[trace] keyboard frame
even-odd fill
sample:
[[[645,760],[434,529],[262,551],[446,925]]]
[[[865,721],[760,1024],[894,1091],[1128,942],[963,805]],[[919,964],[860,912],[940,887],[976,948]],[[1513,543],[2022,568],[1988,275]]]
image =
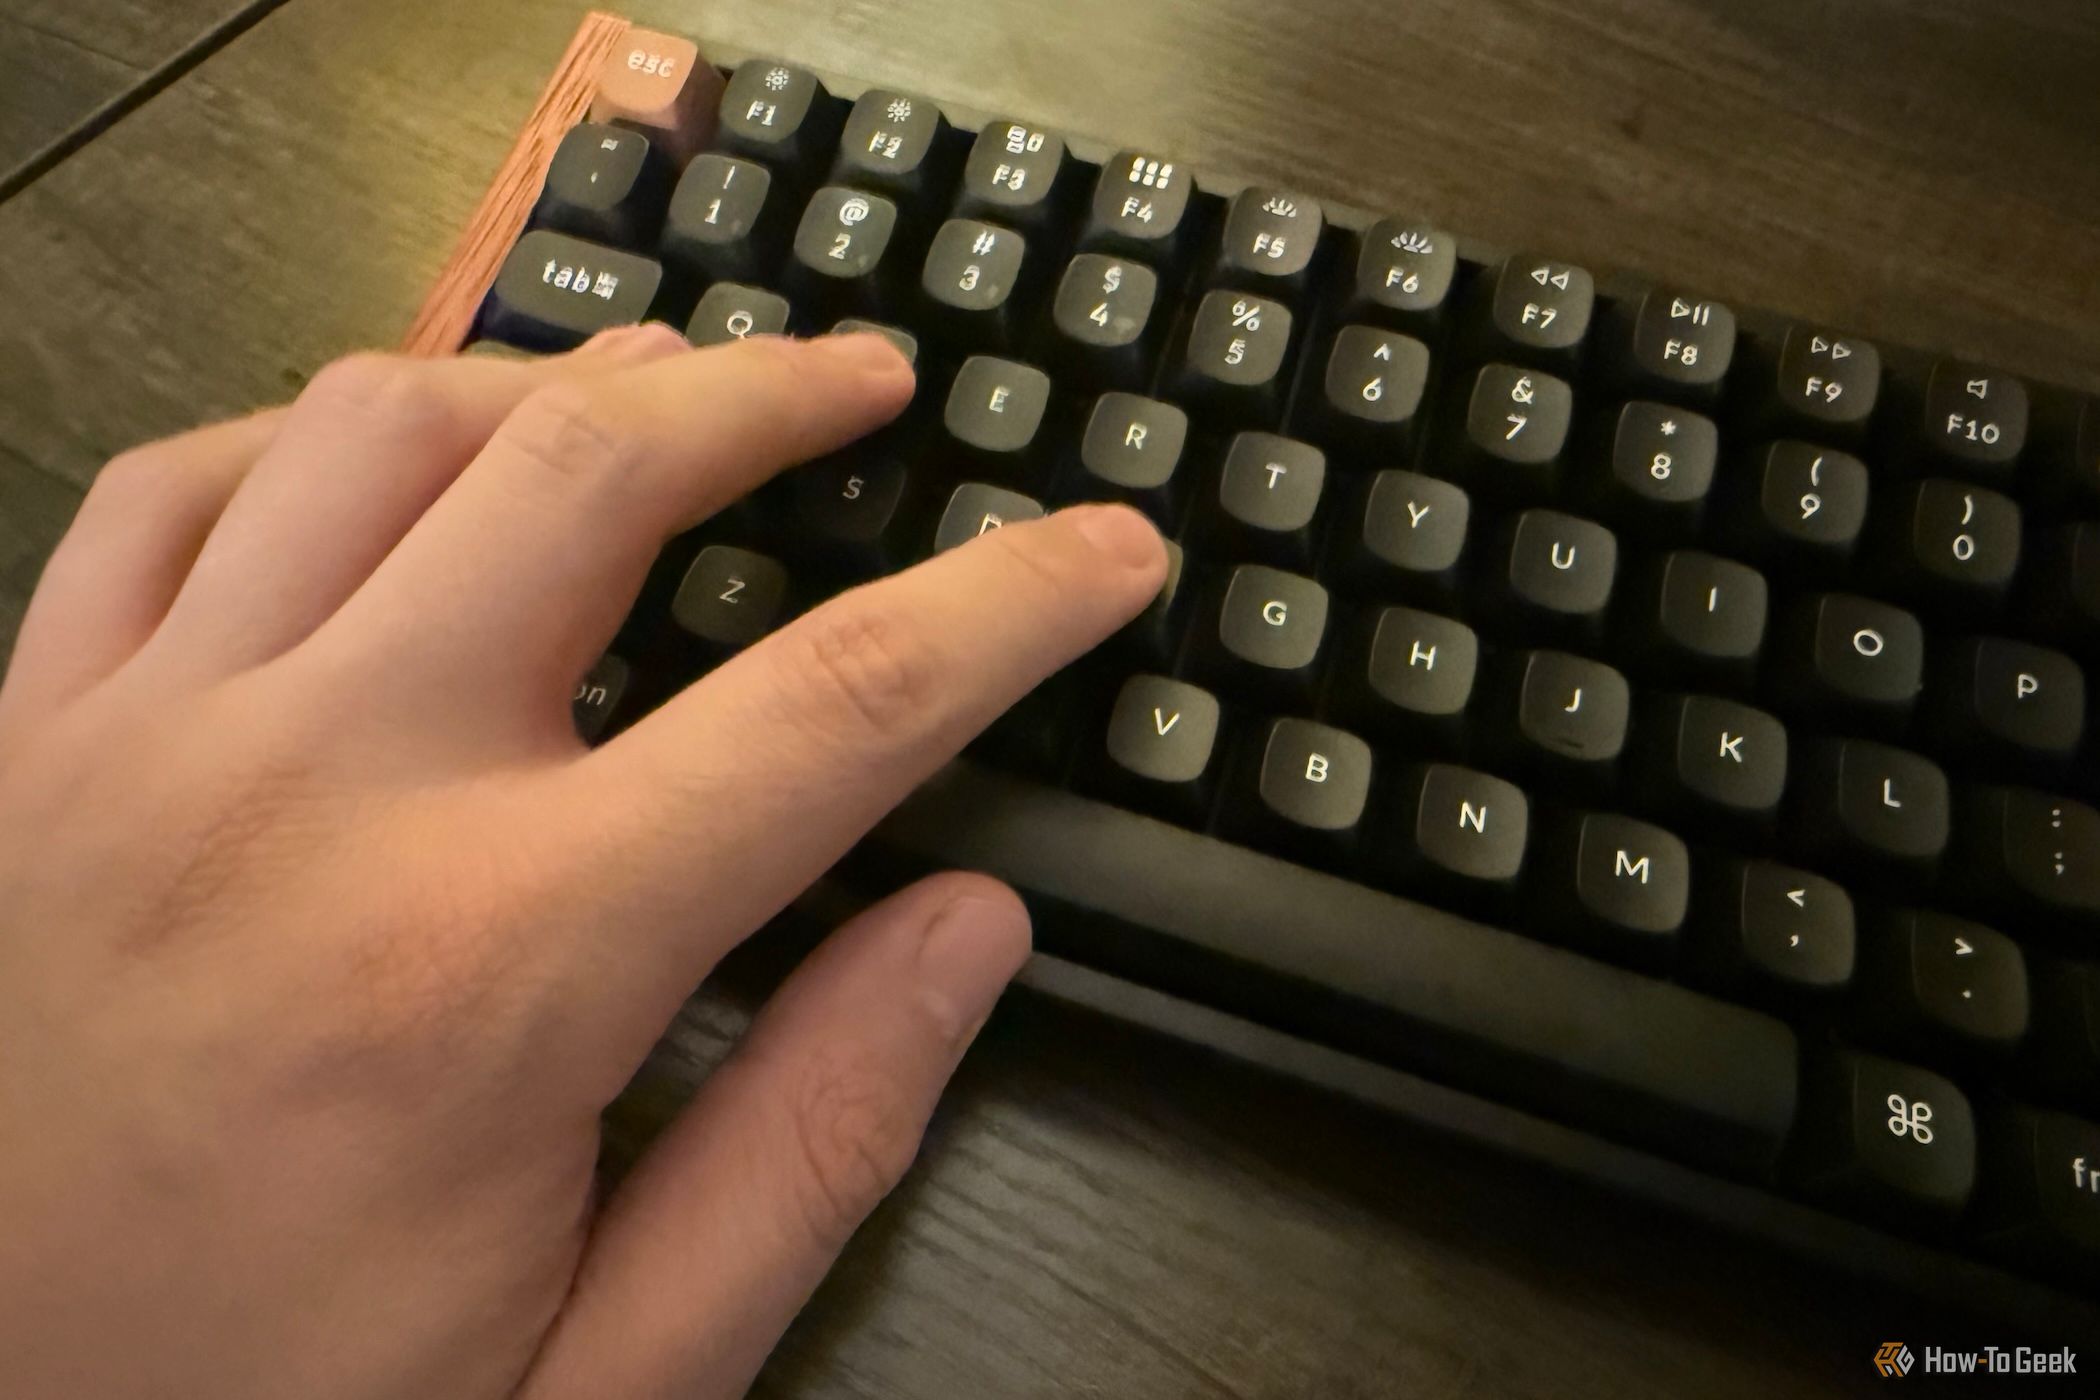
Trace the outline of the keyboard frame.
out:
[[[1843,1275],[2003,1323],[2022,1336],[2100,1347],[2100,1304],[1964,1254],[1904,1238],[1741,1181],[1730,1179],[1038,951],[1014,984],[1074,1016],[1096,1016],[1170,1037],[1230,1063],[1231,1071],[1280,1078],[1364,1105],[1432,1134],[1457,1139],[1567,1178],[1775,1245],[1787,1253]],[[506,254],[524,231],[562,134],[587,116],[599,64],[634,25],[622,16],[594,10],[584,16],[400,344],[404,354],[446,356],[462,350]],[[854,903],[900,885],[909,865],[878,827],[874,841],[829,880]],[[1381,216],[1306,190],[1322,204],[1330,237],[1362,230]],[[1446,230],[1456,241],[1462,279],[1494,265],[1511,251]],[[1732,305],[1742,337],[1781,334],[1792,322],[1776,311]],[[1646,288],[1652,279],[1588,263],[1600,300]],[[882,82],[807,65],[836,97],[849,101]],[[1886,370],[1914,372],[1932,362],[1927,352],[1876,339]],[[970,133],[1003,116],[1026,119],[935,99],[951,124]],[[1098,165],[1122,146],[1062,129],[1071,157]],[[711,62],[728,68],[764,54],[691,35]],[[1197,170],[1195,190],[1224,199],[1256,180]],[[959,758],[954,766],[1018,785],[1030,783]],[[1848,330],[1872,336],[1872,326],[1849,326]],[[2032,388],[2064,388],[2028,378]],[[1425,905],[1425,916],[1450,917]]]

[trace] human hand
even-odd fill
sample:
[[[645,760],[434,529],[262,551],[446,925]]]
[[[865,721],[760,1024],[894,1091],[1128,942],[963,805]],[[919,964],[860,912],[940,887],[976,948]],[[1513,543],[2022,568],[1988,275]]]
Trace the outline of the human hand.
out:
[[[780,990],[733,1055],[601,1212],[591,1198],[599,1119],[696,982],[1005,706],[1140,610],[1161,585],[1164,552],[1152,528],[1128,510],[1088,506],[1003,530],[825,604],[740,655],[596,752],[574,739],[568,697],[618,625],[661,543],[788,464],[834,449],[897,413],[913,382],[904,361],[875,336],[756,341],[698,352],[661,327],[616,332],[545,363],[354,358],[324,371],[291,407],[128,452],[103,473],[43,576],[0,696],[0,1367],[19,1396],[414,1397],[739,1395],[851,1231],[907,1166],[937,1092],[1028,949],[1027,917],[1013,894],[981,875],[937,875],[876,906],[830,938]]]

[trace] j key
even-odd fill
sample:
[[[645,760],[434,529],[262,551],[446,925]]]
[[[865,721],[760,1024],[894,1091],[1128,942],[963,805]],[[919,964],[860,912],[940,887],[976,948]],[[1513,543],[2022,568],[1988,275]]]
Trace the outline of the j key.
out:
[[[1864,463],[1850,454],[1794,440],[1782,440],[1766,446],[1757,469],[1757,494],[1754,510],[1741,517],[1746,527],[1737,532],[1745,545],[1760,555],[1778,562],[1813,562],[1830,567],[1848,558],[1857,544],[1867,511],[1868,473]]]
[[[902,522],[911,484],[909,473],[901,463],[862,452],[851,452],[800,468],[793,475],[797,542],[806,546],[813,563],[836,574],[855,578],[892,570],[903,563],[906,544]]]
[[[1649,569],[1631,629],[1636,654],[1647,658],[1656,672],[1741,679],[1747,677],[1763,646],[1769,594],[1764,576],[1747,566],[1699,550],[1672,550]]]
[[[1279,695],[1308,692],[1326,627],[1328,604],[1327,592],[1311,579],[1261,565],[1244,565],[1232,570],[1216,614],[1212,636],[1203,639],[1218,674]]]
[[[1856,957],[1855,911],[1844,889],[1821,876],[1765,859],[1731,860],[1701,878],[1690,963],[1702,981],[1780,1003],[1798,1005],[1836,993],[1852,983]]]
[[[1517,254],[1506,259],[1488,278],[1477,339],[1483,354],[1559,368],[1571,366],[1589,328],[1595,299],[1593,278],[1584,268],[1530,254]]]
[[[1985,897],[2025,909],[2081,921],[2100,915],[2100,814],[2082,803],[2024,787],[1986,787],[1966,795],[1963,807],[1963,880]]]
[[[1175,484],[1188,436],[1188,417],[1180,407],[1136,394],[1113,392],[1101,395],[1093,406],[1081,439],[1078,468],[1067,492],[1075,500],[1122,500],[1144,509],[1160,525],[1172,522]]]
[[[1303,289],[1325,222],[1318,202],[1274,188],[1249,186],[1232,198],[1226,216],[1215,272],[1218,281],[1271,296],[1288,295]]]
[[[599,660],[581,680],[572,698],[572,720],[579,738],[588,743],[597,740],[606,730],[628,689],[632,671],[621,657],[608,653]]]
[[[1466,899],[1511,895],[1524,864],[1531,820],[1525,793],[1505,780],[1449,763],[1416,765],[1403,776],[1396,809],[1401,845],[1390,867],[1402,880],[1444,885]]]
[[[1442,319],[1449,300],[1457,262],[1455,239],[1426,221],[1389,218],[1376,223],[1356,238],[1354,273],[1345,313],[1348,318],[1429,331]]]
[[[1922,688],[1925,662],[1923,629],[1911,613],[1855,595],[1832,593],[1805,597],[1788,613],[1775,661],[1774,687],[1785,700],[1804,708],[1835,706],[1886,724],[1897,724],[1908,714]]]
[[[2060,652],[2005,638],[1982,636],[1951,645],[1933,685],[1935,718],[1950,753],[1975,754],[1980,761],[2002,761],[2008,757],[2059,761],[2075,754],[2081,740],[2086,706],[2086,689],[2081,667]]]
[[[1371,591],[1379,595],[1439,599],[1454,597],[1471,510],[1467,493],[1452,483],[1410,471],[1386,470],[1372,474],[1362,490],[1355,520],[1360,523],[1345,549],[1344,566]]]
[[[727,83],[720,104],[719,141],[726,150],[761,161],[771,168],[794,172],[806,178],[828,152],[839,123],[839,112],[819,80],[805,69],[765,59],[754,59],[739,66]]]
[[[1891,552],[1908,588],[1924,596],[1949,600],[1968,607],[1984,607],[1997,599],[2009,587],[2020,557],[2021,511],[2010,499],[1994,491],[1946,479],[1931,479],[1909,487],[1893,505],[1896,536]]]
[[[778,234],[784,232],[789,210],[788,201],[774,188],[772,171],[754,161],[708,152],[695,158],[687,167],[672,196],[660,244],[665,258],[679,269],[706,280],[762,281],[779,256]]]
[[[1014,470],[1034,452],[1050,393],[1049,377],[1032,366],[992,356],[979,355],[968,358],[957,372],[945,405],[943,420],[948,436],[986,461]]]
[[[1362,824],[1372,779],[1373,751],[1361,738],[1330,726],[1294,717],[1271,721],[1261,738],[1258,753],[1250,752],[1243,792],[1226,809],[1236,831],[1248,840],[1320,863],[1339,863],[1354,847]]]
[[[1843,860],[1852,857],[1911,873],[1927,870],[1948,845],[1950,800],[1946,777],[1936,765],[1912,753],[1863,740],[1825,740],[1809,749],[1793,788],[1801,820],[1790,829],[1803,850],[1821,859]]]
[[[790,576],[778,561],[750,550],[724,545],[710,545],[699,552],[680,583],[671,607],[671,617],[680,629],[709,653],[717,656],[746,646],[768,633],[786,614]]]
[[[1864,951],[1859,989],[1861,1020],[1879,1040],[1927,1059],[1941,1053],[2009,1055],[2025,1034],[2029,1018],[2028,976],[2020,948],[2010,939],[1993,929],[1936,912],[1905,910],[1893,913],[1877,926]]]
[[[710,141],[715,129],[725,80],[689,40],[631,27],[606,55],[599,68],[590,115],[592,123],[622,123],[640,129],[679,168]]]
[[[986,124],[976,137],[964,167],[958,211],[966,217],[982,219],[1036,233],[1045,233],[1056,211],[1055,191],[1066,159],[1063,139],[1042,129],[1003,119]]]
[[[1767,392],[1779,419],[1804,425],[1817,437],[1849,437],[1864,429],[1872,415],[1880,391],[1881,369],[1879,352],[1870,342],[1823,328],[1803,325],[1790,328],[1773,364]]]
[[[1805,1062],[1796,1137],[1786,1171],[1812,1195],[1848,1209],[1879,1215],[1951,1218],[1968,1202],[1976,1180],[1976,1133],[1969,1102],[1952,1083],[1925,1070],[1874,1055],[1834,1047]]]
[[[1314,524],[1326,475],[1326,456],[1311,445],[1265,432],[1240,432],[1231,439],[1219,477],[1219,485],[1204,526],[1217,554],[1227,558],[1255,558],[1302,569],[1310,560]]]
[[[1504,697],[1491,738],[1517,771],[1551,775],[1555,788],[1568,781],[1597,785],[1606,782],[1625,744],[1631,701],[1629,686],[1620,672],[1599,662],[1559,651],[1541,650],[1515,653],[1502,664],[1500,688]]]
[[[855,101],[841,132],[835,177],[842,183],[874,186],[915,202],[939,199],[947,174],[943,169],[943,139],[950,127],[935,104],[921,97],[886,89],[871,89]]]
[[[1556,478],[1573,411],[1573,394],[1567,382],[1554,376],[1498,362],[1483,367],[1475,377],[1467,404],[1462,451],[1469,480],[1484,492],[1503,498],[1532,498],[1549,493]]]
[[[1284,386],[1282,372],[1291,336],[1292,314],[1280,303],[1246,293],[1217,290],[1205,294],[1190,325],[1181,372],[1183,392],[1204,401],[1230,419],[1274,421]]]
[[[560,350],[570,349],[601,330],[642,321],[650,311],[663,276],[658,262],[549,230],[533,230],[520,237],[495,280],[483,312],[485,333],[497,340],[533,349]]]
[[[1193,173],[1178,163],[1147,153],[1126,149],[1103,164],[1092,195],[1088,220],[1080,238],[1082,248],[1123,253],[1141,258],[1155,268],[1173,266],[1186,242],[1189,198],[1194,185]]]
[[[1165,542],[1168,564],[1166,576],[1152,602],[1117,634],[1115,641],[1118,647],[1149,665],[1165,665],[1170,663],[1185,631],[1186,600],[1189,590],[1184,584],[1185,556],[1181,545],[1170,540]]]
[[[1411,437],[1429,374],[1430,351],[1421,341],[1396,332],[1363,325],[1347,325],[1336,334],[1329,350],[1320,394],[1312,416],[1315,432],[1335,445],[1386,460],[1403,454]]]
[[[1666,807],[1694,820],[1716,817],[1740,823],[1764,824],[1775,818],[1787,783],[1787,730],[1770,713],[1733,701],[1704,695],[1669,695],[1657,697],[1643,712],[1643,773],[1651,790]]]
[[[1001,487],[979,482],[964,482],[956,487],[945,506],[935,531],[934,550],[938,552],[965,544],[981,535],[1004,526],[1041,518],[1045,513],[1043,506],[1035,499]]]
[[[1067,264],[1053,302],[1052,318],[1058,364],[1075,378],[1088,383],[1139,385],[1147,380],[1159,334],[1155,310],[1159,282],[1152,269],[1137,261],[1104,254],[1082,253]]]
[[[902,328],[886,323],[850,317],[841,319],[832,326],[832,334],[868,333],[880,335],[892,345],[910,366],[917,366],[918,338]]]
[[[1358,662],[1345,674],[1341,700],[1348,711],[1381,736],[1418,750],[1453,747],[1461,734],[1461,722],[1474,693],[1480,646],[1472,629],[1452,619],[1403,607],[1381,609],[1370,629],[1368,645]]]
[[[1536,892],[1544,927],[1560,937],[1611,958],[1653,968],[1665,966],[1675,958],[1678,936],[1689,906],[1691,886],[1690,856],[1682,840],[1657,826],[1613,814],[1591,812],[1574,815],[1555,823],[1540,853],[1537,872],[1541,877]]]
[[[1984,1188],[1973,1221],[1990,1249],[2039,1266],[2060,1268],[2067,1276],[2089,1278],[2100,1253],[2100,1127],[2068,1114],[2011,1106],[1986,1121]]]
[[[1135,806],[1185,822],[1199,821],[1208,805],[1221,720],[1220,706],[1214,695],[1195,686],[1156,675],[1138,675],[1127,680],[1120,689],[1108,723],[1103,788],[1114,797]]]
[[[1591,475],[1589,494],[1604,515],[1634,528],[1661,534],[1682,534],[1695,527],[1713,481],[1718,449],[1718,431],[1712,420],[1698,413],[1651,401],[1633,401],[1624,405],[1612,421],[1608,440]]]
[[[1518,626],[1574,633],[1594,632],[1601,624],[1611,596],[1617,568],[1617,544],[1612,532],[1593,522],[1552,510],[1534,509],[1521,512],[1504,532],[1496,582],[1500,602]]]
[[[533,223],[609,244],[638,247],[654,239],[670,175],[667,164],[640,132],[589,122],[571,128],[563,137],[550,164],[544,186],[533,215]]]
[[[999,347],[1009,342],[1015,290],[1022,277],[1027,253],[1026,241],[1019,232],[971,219],[952,219],[944,222],[933,238],[922,268],[921,286],[939,333],[960,344]]]
[[[1615,319],[1616,381],[1633,391],[1701,402],[1715,395],[1733,361],[1737,334],[1736,318],[1728,306],[1675,289],[1658,287],[1645,293],[1627,321],[1623,314]]]
[[[2018,378],[1966,362],[1943,358],[1934,364],[1925,392],[1920,433],[1930,455],[1954,467],[1994,475],[2005,474],[2020,456],[2028,435],[2029,405],[2026,388]]]
[[[760,288],[729,282],[717,282],[702,295],[686,328],[686,338],[696,346],[721,344],[755,335],[777,335],[786,332],[790,308],[785,298]]]
[[[806,206],[793,241],[793,273],[810,291],[807,302],[857,305],[873,309],[882,299],[881,273],[885,256],[892,244],[898,218],[897,206],[884,196],[833,185],[818,189]]]

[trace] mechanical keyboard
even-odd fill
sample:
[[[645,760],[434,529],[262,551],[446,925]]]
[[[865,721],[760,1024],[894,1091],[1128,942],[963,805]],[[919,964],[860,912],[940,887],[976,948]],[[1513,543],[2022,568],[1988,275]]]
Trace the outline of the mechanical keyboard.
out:
[[[1680,1206],[1700,1181],[1747,1226],[1814,1252],[1817,1238],[1885,1243],[1883,1275],[1945,1274],[1972,1303],[2100,1293],[2100,766],[2086,741],[2086,666],[2100,659],[2100,404],[2062,388],[1530,252],[1485,249],[1416,214],[1368,215],[1303,192],[1193,172],[1170,152],[1117,147],[760,57],[717,68],[686,39],[629,29],[606,56],[589,116],[560,137],[529,220],[482,299],[469,352],[555,352],[611,325],[660,318],[702,345],[750,335],[876,329],[916,363],[918,395],[898,422],[837,456],[794,470],[667,548],[615,645],[575,694],[578,730],[596,741],[830,593],[1070,501],[1123,500],[1149,514],[1170,541],[1170,580],[1141,618],[1029,697],[881,828],[848,868],[888,884],[931,865],[971,865],[1014,882],[1071,979],[1249,1030],[1242,1058],[1353,1066],[1346,1083],[1424,1084],[1611,1155]]]

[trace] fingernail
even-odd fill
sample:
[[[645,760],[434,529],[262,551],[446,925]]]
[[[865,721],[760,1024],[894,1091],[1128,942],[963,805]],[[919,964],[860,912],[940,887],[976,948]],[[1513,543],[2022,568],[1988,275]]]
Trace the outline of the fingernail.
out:
[[[924,988],[937,1004],[950,1038],[959,1047],[968,1043],[987,1018],[1002,992],[1026,961],[1031,947],[1030,922],[1018,900],[964,896],[948,904],[935,916],[922,942],[918,962]]]
[[[909,377],[912,373],[911,365],[886,337],[872,332],[852,332],[820,336],[804,343],[809,349],[830,356],[843,365],[886,377],[896,376]]]
[[[1132,508],[1118,505],[1078,506],[1073,511],[1075,528],[1098,550],[1133,568],[1157,565],[1165,556],[1160,534],[1146,517]]]

